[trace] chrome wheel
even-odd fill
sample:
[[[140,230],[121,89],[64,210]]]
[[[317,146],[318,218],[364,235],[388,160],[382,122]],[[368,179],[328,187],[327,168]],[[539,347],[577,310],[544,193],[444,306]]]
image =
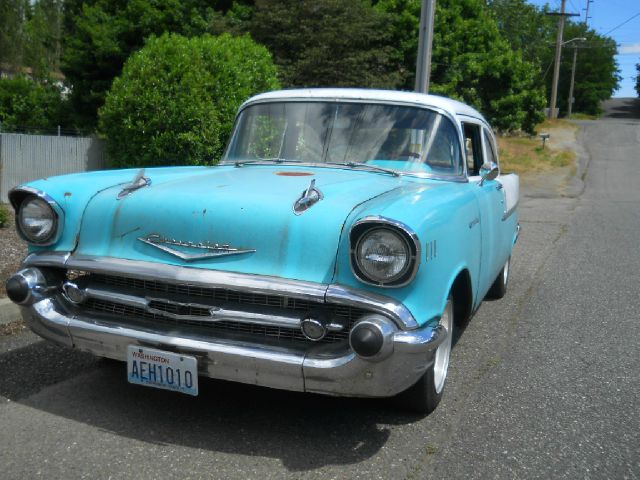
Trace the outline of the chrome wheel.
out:
[[[435,390],[437,394],[441,393],[444,387],[446,380],[452,344],[453,320],[453,306],[451,298],[449,298],[445,307],[444,312],[440,321],[440,325],[446,330],[446,339],[439,346],[436,351],[433,368]]]
[[[503,283],[505,286],[506,288],[507,282],[508,284],[510,265],[510,256],[503,268],[503,273],[502,271],[503,277]]]

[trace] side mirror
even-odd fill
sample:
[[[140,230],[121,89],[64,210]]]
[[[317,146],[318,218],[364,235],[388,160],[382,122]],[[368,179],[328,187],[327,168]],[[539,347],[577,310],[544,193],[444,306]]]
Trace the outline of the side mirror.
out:
[[[492,162],[487,162],[482,165],[480,169],[480,174],[481,178],[479,186],[483,185],[485,181],[490,180],[494,180],[498,177],[499,173],[499,168],[497,164]]]

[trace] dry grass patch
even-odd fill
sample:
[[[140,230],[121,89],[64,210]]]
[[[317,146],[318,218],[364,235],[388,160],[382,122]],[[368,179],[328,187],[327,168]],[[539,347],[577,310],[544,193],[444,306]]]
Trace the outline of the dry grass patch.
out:
[[[574,171],[576,167],[576,153],[572,150],[554,148],[548,140],[545,147],[542,146],[542,139],[538,136],[533,137],[515,136],[502,136],[497,138],[500,154],[501,169],[506,172],[514,172],[520,175],[544,172],[559,168],[569,167]],[[546,132],[551,134],[552,139],[561,136],[561,132],[572,135],[580,127],[563,120],[546,120],[535,128],[538,133]]]

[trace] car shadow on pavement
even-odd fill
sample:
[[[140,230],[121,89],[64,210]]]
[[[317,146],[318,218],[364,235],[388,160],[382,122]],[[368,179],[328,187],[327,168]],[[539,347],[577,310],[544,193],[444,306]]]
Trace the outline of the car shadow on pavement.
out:
[[[345,465],[358,463],[376,454],[390,438],[390,426],[415,422],[423,417],[400,411],[387,401],[380,400],[339,398],[285,391],[201,378],[199,396],[195,397],[129,384],[126,379],[124,363],[96,359],[90,355],[62,348],[42,341],[0,356],[0,367],[4,373],[0,380],[0,394],[15,402],[128,438],[159,445],[176,445],[224,453],[279,458],[289,471],[306,471],[329,465]]]

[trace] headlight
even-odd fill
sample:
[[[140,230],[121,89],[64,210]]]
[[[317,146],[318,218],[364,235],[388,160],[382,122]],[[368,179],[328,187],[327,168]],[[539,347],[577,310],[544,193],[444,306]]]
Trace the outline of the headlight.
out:
[[[354,273],[361,281],[379,286],[398,287],[405,285],[413,279],[417,270],[419,258],[419,244],[415,235],[407,228],[396,223],[380,219],[372,220],[365,219],[355,225],[351,232],[351,260]]]
[[[56,233],[58,219],[57,215],[49,204],[44,200],[36,196],[32,196],[25,199],[21,204],[18,212],[17,223],[19,228],[25,239],[34,244],[46,244],[51,241]]]

